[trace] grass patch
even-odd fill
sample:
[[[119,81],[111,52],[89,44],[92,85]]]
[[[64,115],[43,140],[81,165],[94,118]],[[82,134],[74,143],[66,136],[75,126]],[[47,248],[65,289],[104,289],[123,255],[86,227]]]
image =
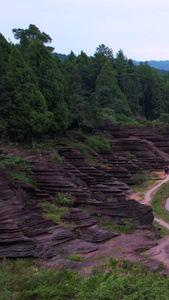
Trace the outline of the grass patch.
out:
[[[72,254],[67,257],[69,260],[80,262],[78,261],[82,261],[82,257],[80,255],[76,254]]]
[[[53,152],[49,154],[50,160],[53,166],[58,167],[60,167],[64,165],[65,164],[65,160],[64,157],[60,156],[56,151],[54,152]]]
[[[165,211],[165,204],[166,200],[169,196],[169,182],[167,182],[162,185],[162,186],[158,188],[150,203],[152,208],[154,212],[157,217],[163,219],[164,221],[169,223],[169,213],[166,209]]]
[[[86,140],[86,144],[90,147],[96,152],[99,153],[100,146],[101,147],[103,147],[108,150],[111,150],[111,146],[107,138],[106,139],[103,135],[99,135],[99,136],[88,137]]]
[[[137,191],[137,195],[136,196],[140,202],[141,201],[144,200],[145,196],[145,195],[151,186],[157,185],[159,182],[160,181],[164,179],[165,178],[161,178],[157,176],[159,175],[155,176],[157,174],[155,174],[153,178],[148,176],[145,176],[146,180],[144,182],[140,182],[140,183],[134,186],[132,186],[132,188],[136,193]]]
[[[13,180],[18,179],[22,181],[26,182],[34,186],[37,186],[34,174],[32,170],[32,166],[30,161],[27,160],[20,157],[13,157],[3,154],[1,154],[0,157],[0,168],[4,173],[8,179]]]
[[[91,157],[93,156],[88,153],[88,148],[87,150],[88,146],[86,145],[81,143],[77,143],[79,144],[76,144],[76,146],[79,150],[86,161],[87,161],[94,166],[99,166],[104,168],[108,168],[109,167],[98,160],[98,162],[96,158],[97,157]]]
[[[92,161],[92,157],[91,156],[88,152],[87,150],[87,146],[86,145],[82,143],[79,143],[75,146],[78,148],[85,160],[90,161]]]
[[[96,217],[98,227],[102,227],[108,230],[108,231],[122,233],[130,234],[133,233],[136,228],[135,227],[133,223],[132,219],[129,219],[125,218],[122,220],[124,224],[125,225],[118,225],[116,224],[112,221],[103,221],[99,220],[99,217]]]
[[[56,198],[56,203],[59,205],[63,207],[69,207],[73,206],[74,202],[74,198],[70,193],[66,192],[67,193],[57,192],[56,195],[55,200]]]
[[[145,270],[140,264],[123,260],[115,260],[111,258],[109,262],[94,268],[94,274],[87,277],[79,276],[77,273],[70,270],[61,270],[63,271],[41,269],[37,267],[33,261],[29,260],[23,260],[19,259],[15,260],[9,260],[5,259],[0,262],[0,294],[2,300],[12,299],[23,300],[39,299],[62,300],[71,299],[78,300],[97,299],[102,300],[107,299],[124,300],[132,300],[137,299],[148,300],[152,299],[157,300],[164,300],[169,299],[169,281],[166,277],[152,271]]]
[[[76,227],[75,226],[75,224],[71,223],[62,222],[61,217],[64,212],[67,212],[67,208],[65,207],[59,207],[49,202],[45,201],[45,202],[39,204],[39,205],[45,212],[43,213],[43,217],[46,218],[50,219],[54,221],[63,227],[67,229]]]
[[[153,221],[153,224],[156,229],[156,231],[160,236],[164,236],[169,235],[169,230],[166,228],[162,226],[160,225],[162,224],[157,223],[159,222]]]

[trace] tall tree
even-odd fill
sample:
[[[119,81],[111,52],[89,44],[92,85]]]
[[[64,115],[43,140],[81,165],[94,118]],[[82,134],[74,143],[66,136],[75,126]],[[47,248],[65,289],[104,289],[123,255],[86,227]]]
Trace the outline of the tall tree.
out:
[[[45,99],[48,107],[49,111],[53,112],[54,117],[54,121],[51,126],[50,130],[54,133],[56,131],[64,130],[68,125],[68,108],[66,102],[64,101],[66,86],[66,82],[57,65],[54,59],[48,50],[43,44],[40,40],[36,39],[30,43],[26,53],[25,57],[29,65],[34,72],[38,80],[38,87]]]
[[[118,85],[118,82],[116,76],[116,71],[112,69],[112,68],[111,64],[107,62],[102,68],[100,73],[97,78],[96,83],[96,92],[98,93],[100,89],[101,89],[104,87],[111,89],[111,92],[114,98],[122,100],[128,112],[128,114],[131,114],[131,111],[128,104],[127,99],[120,89]]]
[[[19,48],[20,49],[22,54],[24,55],[27,48],[30,42],[36,39],[39,39],[43,44],[47,44],[52,42],[52,40],[50,36],[44,32],[40,32],[39,28],[32,24],[30,24],[28,29],[26,29],[16,28],[12,29],[13,35],[14,33],[14,38],[20,41]],[[48,47],[50,51],[53,51],[55,49],[52,47]]]
[[[141,114],[141,108],[140,104],[141,96],[141,88],[139,78],[136,69],[136,67],[131,59],[128,60],[126,77],[125,90],[125,94],[127,98],[129,105],[133,114],[136,115],[136,116]]]
[[[5,37],[1,34],[0,35],[0,134],[1,142],[5,143],[4,142],[7,137],[7,133],[8,115],[8,99],[10,98],[11,94],[10,88],[8,84],[7,79],[8,61],[11,50],[11,45],[6,41]]]
[[[82,81],[78,71],[78,67],[76,61],[77,63],[77,58],[75,54],[71,51],[71,52],[65,60],[64,63],[64,72],[65,76],[68,86],[68,94],[70,95],[77,94],[81,95],[82,93]]]
[[[116,56],[115,65],[116,71],[117,73],[118,83],[122,91],[123,92],[125,93],[126,86],[127,72],[127,59],[124,55],[122,50],[120,49],[117,54]]]
[[[85,91],[90,89],[89,75],[90,69],[89,70],[90,63],[90,59],[82,50],[80,56],[79,54],[76,60],[77,67],[78,71],[78,73],[81,79],[82,89]]]
[[[36,136],[45,132],[47,132],[52,120],[53,114],[48,112],[47,109],[46,103],[44,98],[38,89],[37,80],[32,70],[28,66],[21,55],[17,48],[13,44],[12,49],[9,58],[9,66],[7,74],[7,78],[8,84],[11,90],[11,94],[7,104],[8,108],[8,130],[12,139],[18,140],[22,140],[23,138]]]
[[[97,51],[94,55],[94,57],[91,57],[90,62],[89,68],[90,70],[89,76],[90,82],[90,87],[93,92],[95,91],[96,87],[96,80],[103,66],[107,61],[106,55],[105,57],[103,53],[97,53]]]
[[[137,68],[137,70],[140,82],[141,88],[141,100],[140,104],[142,108],[142,115],[149,119],[153,119],[159,117],[162,112],[163,114],[165,107],[161,91],[162,89],[162,75],[156,70],[152,68],[147,64],[149,63],[141,63]]]
[[[113,50],[107,46],[104,45],[104,44],[100,44],[102,45],[99,45],[96,49],[95,55],[97,53],[101,53],[106,57],[108,61],[113,61]]]

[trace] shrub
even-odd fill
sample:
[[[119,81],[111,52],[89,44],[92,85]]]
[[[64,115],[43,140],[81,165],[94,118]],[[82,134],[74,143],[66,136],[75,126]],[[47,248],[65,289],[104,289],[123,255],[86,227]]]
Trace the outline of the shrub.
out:
[[[131,230],[135,228],[135,227],[133,223],[133,219],[131,218],[123,218],[122,220],[124,224],[123,226],[125,226],[126,230]]]
[[[60,205],[60,206],[69,207],[73,206],[74,202],[74,198],[71,194],[67,192],[68,193],[57,192],[56,195],[56,203]]]
[[[80,255],[76,254],[72,254],[67,257],[69,260],[76,261],[81,261],[82,259]]]
[[[128,159],[126,160],[129,160],[133,162],[134,163],[138,162],[137,161],[136,156],[135,155],[130,153],[131,152],[127,152],[126,158]]]
[[[33,172],[32,171],[32,166],[29,161],[20,157],[11,157],[7,155],[3,154],[1,154],[0,157],[0,169],[4,172],[7,177],[8,178],[12,180],[14,179],[18,179],[22,181],[26,182],[35,186],[36,186],[36,183]]]
[[[39,204],[40,208],[41,206],[42,208],[45,212],[43,215],[43,217],[51,219],[56,222],[60,224],[61,222],[60,218],[63,213],[67,211],[68,210],[64,207],[59,207],[47,201],[43,201],[45,202]]]
[[[107,139],[102,135],[98,136],[92,137],[86,139],[86,144],[91,147],[94,151],[98,153],[101,146],[103,146],[105,149],[110,150],[111,148],[111,146],[108,140],[109,139]]]
[[[58,166],[65,162],[65,161],[64,157],[62,157],[56,152],[52,153],[50,153],[49,156],[51,160],[51,162],[54,166]]]
[[[87,146],[81,143],[79,143],[78,142],[77,147],[83,156],[86,160],[90,160],[91,158],[87,151],[86,147]]]
[[[137,174],[133,174],[132,176],[134,180],[136,185],[141,185],[145,180],[146,182],[147,178],[143,173],[135,173]]]
[[[167,124],[163,122],[158,119],[151,121],[151,125],[155,128],[161,131],[165,129],[166,125]]]

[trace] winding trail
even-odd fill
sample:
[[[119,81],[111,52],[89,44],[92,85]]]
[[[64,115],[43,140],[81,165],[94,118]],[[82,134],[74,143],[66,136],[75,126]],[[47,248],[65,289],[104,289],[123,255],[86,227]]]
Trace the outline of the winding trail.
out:
[[[140,203],[144,204],[148,204],[151,200],[151,196],[152,192],[160,187],[160,186],[168,181],[169,181],[169,176],[165,176],[167,177],[158,184],[152,188],[145,194],[145,199]],[[155,217],[154,220],[160,224],[162,226],[168,229],[169,229],[169,223],[167,223],[162,220]]]

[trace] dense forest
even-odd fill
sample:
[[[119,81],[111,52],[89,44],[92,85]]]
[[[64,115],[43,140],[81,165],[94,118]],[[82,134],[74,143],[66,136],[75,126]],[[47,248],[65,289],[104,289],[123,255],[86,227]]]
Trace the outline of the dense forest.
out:
[[[1,33],[0,36],[0,134],[1,144],[9,140],[15,142],[29,141],[34,138],[49,137],[53,138],[57,135],[62,133],[66,129],[83,129],[92,130],[97,128],[98,121],[108,119],[116,123],[131,123],[143,120],[159,126],[169,122],[169,75],[161,75],[156,69],[152,68],[146,63],[141,63],[137,67],[131,59],[127,59],[122,50],[119,50],[115,58],[112,49],[102,44],[97,47],[93,56],[88,57],[82,50],[77,57],[72,51],[62,63],[58,55],[51,55],[54,49],[48,45],[53,40],[49,35],[40,31],[35,25],[30,24],[28,29],[16,28],[12,30],[14,37],[19,42],[15,44],[9,43]]]

